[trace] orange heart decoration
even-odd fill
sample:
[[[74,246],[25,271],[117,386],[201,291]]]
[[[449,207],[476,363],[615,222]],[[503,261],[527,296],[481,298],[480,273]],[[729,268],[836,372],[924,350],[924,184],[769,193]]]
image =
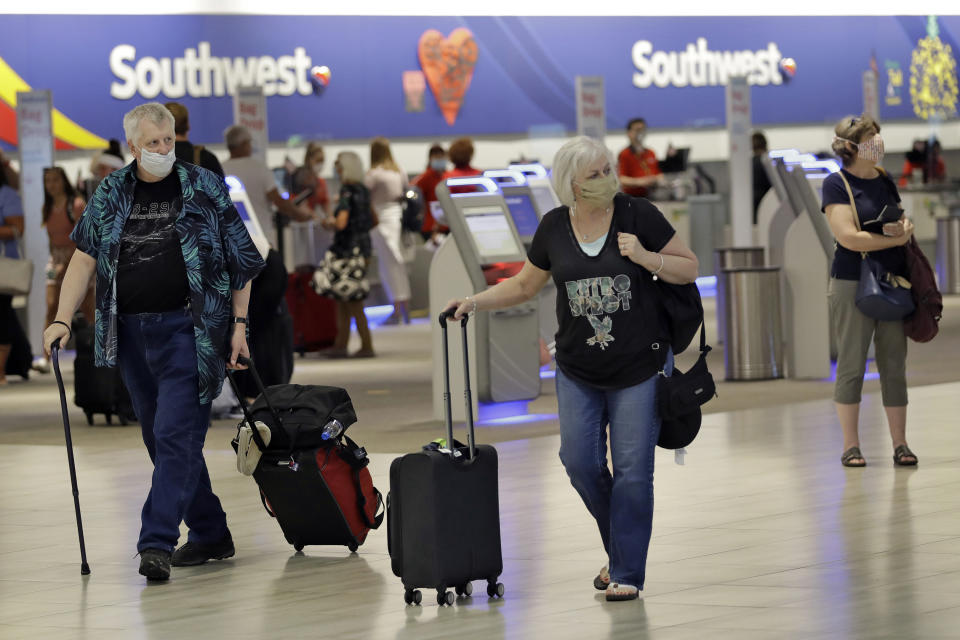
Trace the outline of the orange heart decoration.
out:
[[[430,87],[448,124],[452,126],[455,122],[466,92],[469,87],[478,55],[478,47],[472,34],[467,28],[456,28],[447,39],[437,30],[427,30],[419,40],[418,53],[421,66]]]

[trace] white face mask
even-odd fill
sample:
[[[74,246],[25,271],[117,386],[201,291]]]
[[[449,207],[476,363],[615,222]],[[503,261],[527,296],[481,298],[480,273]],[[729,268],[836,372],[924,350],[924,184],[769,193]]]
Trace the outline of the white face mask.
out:
[[[167,154],[162,154],[148,151],[148,150],[141,148],[141,157],[139,162],[139,166],[152,175],[161,178],[165,178],[171,171],[176,158],[175,149],[171,148]]]
[[[445,172],[447,163],[445,159],[435,159],[430,161],[430,166],[436,171],[441,172]]]

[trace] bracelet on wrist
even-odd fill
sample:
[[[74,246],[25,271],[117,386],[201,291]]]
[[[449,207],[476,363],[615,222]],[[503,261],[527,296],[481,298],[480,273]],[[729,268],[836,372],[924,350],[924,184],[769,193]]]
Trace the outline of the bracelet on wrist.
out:
[[[475,315],[478,309],[476,299],[472,296],[465,297],[465,301],[470,301],[472,304],[472,310],[468,313],[471,315]]]
[[[63,321],[58,320],[54,320],[51,324],[58,324],[64,326],[68,330],[68,334],[67,341],[69,341],[72,337],[72,329],[69,324]]]
[[[664,264],[664,256],[660,253],[655,254],[660,258],[660,264],[656,271],[651,272],[652,274],[652,279],[655,281],[659,279],[658,274],[663,270]]]

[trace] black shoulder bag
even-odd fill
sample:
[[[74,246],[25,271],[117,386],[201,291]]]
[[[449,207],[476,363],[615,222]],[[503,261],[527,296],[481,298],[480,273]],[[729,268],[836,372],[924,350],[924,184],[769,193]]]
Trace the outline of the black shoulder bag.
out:
[[[681,372],[675,369],[670,377],[665,374],[666,350],[659,345],[654,345],[655,349],[660,351],[660,379],[658,387],[657,400],[661,424],[658,446],[667,449],[680,449],[689,445],[695,438],[699,431],[702,417],[701,406],[717,394],[713,378],[707,367],[706,358],[711,349],[706,343],[704,324],[700,324],[700,354],[696,363],[686,372]]]

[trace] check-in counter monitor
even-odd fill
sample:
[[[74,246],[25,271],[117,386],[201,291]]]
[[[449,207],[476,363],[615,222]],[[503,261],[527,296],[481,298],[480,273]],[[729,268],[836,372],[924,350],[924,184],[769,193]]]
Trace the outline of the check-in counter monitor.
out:
[[[545,171],[541,165],[514,165],[506,170],[493,170],[485,172],[485,177],[489,177],[495,181],[503,195],[512,219],[525,248],[528,251],[539,223],[543,216],[559,204]],[[550,310],[556,309],[556,288],[551,278],[539,292],[540,308],[540,335],[548,349],[555,339],[558,328],[557,315]],[[541,191],[538,198],[535,189]]]
[[[242,182],[236,176],[230,175],[225,178],[231,199],[262,258],[266,259],[270,246],[269,242],[264,233],[258,219],[259,212],[255,212]],[[269,216],[273,212],[268,212]]]
[[[522,173],[531,192],[533,201],[540,218],[553,209],[559,207],[561,204],[554,190],[547,171],[542,165],[535,163],[529,164],[511,164],[507,169]]]
[[[478,293],[520,272],[526,258],[526,252],[503,195],[493,180],[484,177],[453,178],[437,187],[436,191],[451,233],[435,253],[431,263],[429,281],[431,318],[436,319],[449,300]],[[468,324],[470,365],[475,401],[481,404],[528,401],[538,396],[540,391],[538,301],[534,300],[510,308],[477,314]],[[434,416],[443,417],[442,392],[443,386],[441,337],[438,330],[433,339],[434,371]],[[453,389],[463,389],[463,355],[456,343],[450,345],[451,383]],[[472,184],[480,191],[450,194],[450,187],[461,187]],[[465,408],[462,403],[453,403],[454,419],[465,419]]]
[[[483,175],[493,180],[502,194],[519,236],[525,247],[529,247],[543,214],[539,212],[534,200],[533,192],[527,183],[526,177],[521,172],[509,170],[488,170]]]

